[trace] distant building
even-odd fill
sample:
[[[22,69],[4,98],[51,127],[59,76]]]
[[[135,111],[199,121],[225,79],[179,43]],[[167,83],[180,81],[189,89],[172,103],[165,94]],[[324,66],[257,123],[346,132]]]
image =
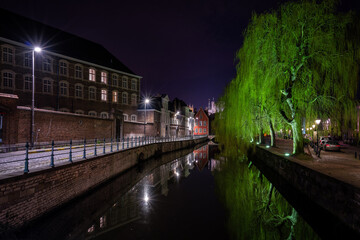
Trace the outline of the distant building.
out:
[[[101,45],[30,19],[0,9],[0,93],[0,143],[23,143],[30,140],[32,93],[32,83],[33,53],[35,58],[34,64],[35,72],[35,128],[33,132],[37,141],[62,140],[89,138],[117,138],[123,136],[124,122],[131,122],[135,126],[137,122],[137,105],[139,101],[141,77],[137,75],[127,67]],[[43,50],[38,53],[33,51],[38,44]]]
[[[208,135],[209,133],[209,118],[205,112],[201,107],[198,112],[195,115],[195,122],[194,131],[194,135]]]
[[[215,114],[217,111],[217,110],[214,98],[210,101],[210,99],[208,99],[208,107],[206,109],[209,115]]]

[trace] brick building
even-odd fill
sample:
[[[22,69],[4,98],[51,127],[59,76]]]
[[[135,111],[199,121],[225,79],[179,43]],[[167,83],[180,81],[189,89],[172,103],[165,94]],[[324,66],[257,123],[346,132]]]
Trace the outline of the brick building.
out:
[[[194,131],[194,135],[209,135],[209,118],[205,112],[201,107],[198,112],[195,115],[195,122]]]
[[[140,124],[137,118],[137,105],[139,101],[141,77],[134,73],[101,45],[30,19],[0,9],[0,91],[2,95],[0,99],[0,137],[1,143],[19,143],[30,139],[31,129],[32,79],[33,53],[35,58],[35,127],[34,131],[37,135],[37,141],[47,141],[50,135],[61,139],[94,138],[103,136],[116,138],[124,136],[127,128],[137,128]],[[81,132],[75,131],[79,124],[69,124],[74,121],[87,126]],[[35,46],[40,46],[43,50],[39,53],[33,51]],[[53,131],[62,132],[58,135],[49,134]],[[13,120],[15,116],[24,118],[17,121]],[[14,133],[13,129],[22,129]],[[48,119],[54,119],[51,123]],[[63,121],[55,121],[60,118]],[[108,127],[98,127],[103,125]],[[49,133],[46,137],[45,132]]]

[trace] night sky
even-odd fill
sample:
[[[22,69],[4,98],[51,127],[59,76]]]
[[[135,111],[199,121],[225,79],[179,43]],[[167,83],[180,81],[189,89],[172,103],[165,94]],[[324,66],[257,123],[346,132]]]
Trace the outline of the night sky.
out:
[[[235,75],[235,54],[242,44],[243,32],[253,12],[261,13],[267,10],[276,9],[283,0],[237,0],[225,1],[205,0],[201,1],[189,0],[172,1],[168,0],[146,0],[140,1],[132,0],[104,1],[75,0],[71,1],[43,0],[34,1],[0,0],[0,7],[82,37],[101,44],[138,75],[142,76],[142,94],[149,95],[159,93],[167,93],[171,99],[177,97],[196,107],[205,107],[209,98],[217,98],[221,96],[226,85]],[[343,0],[341,9],[360,9],[360,0]]]

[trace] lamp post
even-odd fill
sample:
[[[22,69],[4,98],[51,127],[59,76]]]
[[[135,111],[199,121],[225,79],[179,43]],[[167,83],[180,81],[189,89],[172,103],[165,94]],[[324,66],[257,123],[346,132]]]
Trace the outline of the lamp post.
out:
[[[146,135],[146,118],[147,104],[148,104],[150,100],[147,98],[146,98],[144,102],[145,106],[145,110],[144,121],[144,138]]]
[[[32,97],[31,114],[31,145],[33,148],[34,144],[34,137],[35,121],[34,116],[35,98],[35,52],[41,52],[42,49],[39,47],[34,47],[34,48],[32,51]]]
[[[322,120],[319,119],[315,120],[315,121],[317,128],[316,127],[317,140],[317,144],[319,148],[318,135],[318,125],[319,125],[321,121]]]

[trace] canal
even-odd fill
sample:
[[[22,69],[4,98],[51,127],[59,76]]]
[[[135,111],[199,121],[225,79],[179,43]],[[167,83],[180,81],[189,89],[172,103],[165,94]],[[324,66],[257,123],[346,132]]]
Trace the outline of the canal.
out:
[[[245,159],[225,159],[218,151],[217,146],[211,143],[192,149],[179,151],[164,155],[144,162],[106,183],[92,190],[87,194],[72,201],[59,209],[53,211],[40,219],[30,223],[19,231],[5,234],[2,238],[7,239],[188,239],[320,239],[319,234],[324,240],[336,235],[326,234],[321,226],[328,222],[319,222],[328,216],[317,209],[305,200],[293,193],[289,195],[293,203],[296,198],[298,203],[293,204],[300,211],[295,210],[277,189],[257,168]],[[311,212],[316,214],[315,221],[311,221]],[[312,227],[303,219],[302,214],[311,223]],[[338,224],[333,222],[329,224]]]

